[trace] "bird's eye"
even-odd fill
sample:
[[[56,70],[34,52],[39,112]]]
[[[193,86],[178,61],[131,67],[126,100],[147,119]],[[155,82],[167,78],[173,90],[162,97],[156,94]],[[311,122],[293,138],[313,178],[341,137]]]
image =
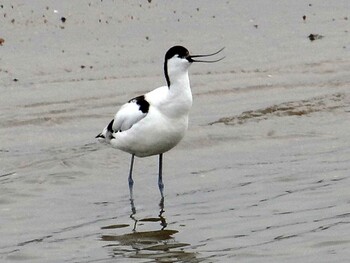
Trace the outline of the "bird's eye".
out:
[[[187,57],[189,55],[187,54],[178,54],[177,57],[182,59]]]

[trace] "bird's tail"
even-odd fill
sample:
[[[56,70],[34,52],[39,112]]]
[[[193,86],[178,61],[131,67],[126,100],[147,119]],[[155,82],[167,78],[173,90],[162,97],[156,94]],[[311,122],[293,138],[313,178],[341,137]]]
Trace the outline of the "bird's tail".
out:
[[[113,122],[115,120],[112,120],[103,130],[102,132],[98,134],[95,138],[97,138],[100,142],[104,142],[109,143],[109,142],[113,137],[113,132],[112,128]]]
[[[104,130],[95,137],[96,139],[97,137],[98,141],[104,143],[102,142],[107,142],[106,138],[107,132],[106,127]]]

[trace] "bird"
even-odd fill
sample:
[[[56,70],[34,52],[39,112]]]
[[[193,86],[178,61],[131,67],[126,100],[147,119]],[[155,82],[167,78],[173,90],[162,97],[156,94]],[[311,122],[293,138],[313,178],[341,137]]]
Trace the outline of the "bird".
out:
[[[163,169],[163,154],[177,145],[184,136],[188,126],[189,114],[192,104],[192,95],[188,71],[191,64],[196,62],[211,63],[217,62],[225,58],[224,57],[214,60],[199,60],[195,58],[214,56],[221,52],[224,48],[214,53],[203,55],[190,55],[189,50],[179,44],[172,47],[166,52],[164,62],[164,73],[166,84],[147,93],[133,98],[123,105],[122,105],[108,125],[96,137],[100,142],[104,142],[118,149],[131,154],[131,158],[128,181],[130,194],[130,200],[133,200],[133,191],[134,181],[132,176],[135,156],[140,157],[146,157],[155,155],[159,155],[158,180],[158,185],[162,200],[164,199]]]

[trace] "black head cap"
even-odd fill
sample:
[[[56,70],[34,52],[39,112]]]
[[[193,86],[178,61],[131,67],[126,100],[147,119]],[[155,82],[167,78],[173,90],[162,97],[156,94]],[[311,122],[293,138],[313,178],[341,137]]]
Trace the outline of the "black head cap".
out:
[[[187,58],[190,63],[190,57],[189,52],[185,47],[181,46],[177,45],[179,46],[174,46],[170,48],[167,52],[165,56],[164,66],[164,70],[165,76],[167,83],[168,87],[170,87],[170,80],[168,75],[167,62],[168,60],[172,58],[176,55],[180,58]]]
[[[172,46],[167,52],[165,56],[165,60],[166,62],[169,58],[170,59],[176,55],[178,55],[179,58],[184,58],[189,57],[189,52],[185,47],[181,46]]]
[[[197,62],[210,63],[214,63],[222,60],[226,57],[222,57],[218,59],[212,60],[201,60],[195,59],[193,58],[208,57],[213,56],[221,52],[224,48],[222,48],[216,52],[210,54],[200,55],[190,55],[188,50],[182,46],[174,46],[168,50],[165,56],[164,69],[164,71],[168,87],[170,87],[170,81],[168,73],[168,66],[167,64],[168,60],[172,58],[177,55],[180,58],[185,59],[190,63]]]

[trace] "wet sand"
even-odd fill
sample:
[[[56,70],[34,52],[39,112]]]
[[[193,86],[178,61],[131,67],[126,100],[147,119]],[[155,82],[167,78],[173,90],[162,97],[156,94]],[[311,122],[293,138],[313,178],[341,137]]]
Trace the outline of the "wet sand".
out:
[[[249,1],[232,2],[228,1],[177,1],[167,3],[142,1],[136,4],[116,1],[100,1],[61,3],[46,1],[6,1],[0,5],[1,37],[4,41],[0,47],[0,258],[2,262],[304,262],[347,262],[350,255],[349,249],[350,93],[349,88],[350,78],[348,1]],[[183,141],[175,148],[164,156],[164,175],[165,191],[164,210],[159,207],[160,197],[157,185],[157,157],[135,159],[134,176],[135,214],[131,208],[127,179],[130,155],[97,143],[94,138],[125,101],[165,83],[162,72],[163,57],[167,49],[176,44],[184,45],[194,53],[214,52],[225,45],[225,60],[211,65],[196,64],[191,67],[190,76],[194,100],[189,129]],[[311,34],[318,34],[324,37],[312,41],[307,37]]]

